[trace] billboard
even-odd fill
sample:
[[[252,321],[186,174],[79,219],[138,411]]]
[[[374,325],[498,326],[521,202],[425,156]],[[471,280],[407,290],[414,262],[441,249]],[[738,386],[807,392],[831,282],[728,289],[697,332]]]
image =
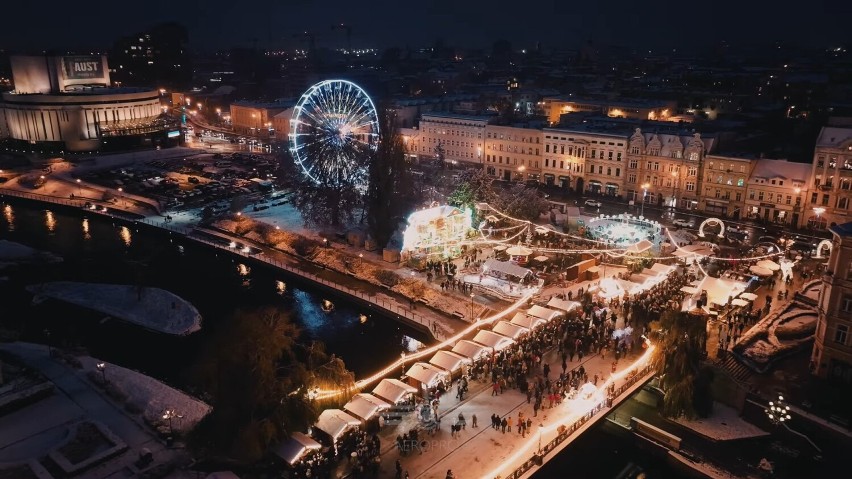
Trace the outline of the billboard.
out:
[[[66,78],[74,80],[81,79],[98,79],[104,77],[104,63],[102,57],[98,56],[69,56],[67,57],[62,57],[63,66]]]

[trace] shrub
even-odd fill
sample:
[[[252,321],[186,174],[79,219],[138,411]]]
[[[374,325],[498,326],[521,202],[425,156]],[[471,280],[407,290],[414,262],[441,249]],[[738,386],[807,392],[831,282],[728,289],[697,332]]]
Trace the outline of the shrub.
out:
[[[314,253],[315,250],[319,247],[319,243],[311,239],[299,236],[299,237],[295,238],[292,244],[293,249],[298,255],[307,257]]]
[[[375,272],[375,276],[382,284],[390,288],[392,288],[397,285],[400,281],[400,277],[395,272],[388,270],[381,269]]]
[[[115,400],[121,402],[125,401],[127,399],[127,395],[119,387],[112,383],[107,383],[105,390],[108,396],[109,396]]]

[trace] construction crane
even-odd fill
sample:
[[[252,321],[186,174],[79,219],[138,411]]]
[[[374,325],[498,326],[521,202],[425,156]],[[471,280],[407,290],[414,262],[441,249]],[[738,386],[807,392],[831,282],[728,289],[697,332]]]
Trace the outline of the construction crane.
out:
[[[346,24],[340,23],[341,24],[332,25],[330,30],[344,30],[346,34],[346,42],[347,54],[351,55],[352,53],[351,43],[352,27]]]

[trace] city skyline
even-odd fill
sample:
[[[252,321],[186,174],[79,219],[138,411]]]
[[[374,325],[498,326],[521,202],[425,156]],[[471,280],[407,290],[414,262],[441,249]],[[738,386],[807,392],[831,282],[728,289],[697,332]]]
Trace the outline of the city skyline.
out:
[[[128,15],[124,4],[107,4],[95,9],[68,9],[54,0],[38,3],[17,3],[5,7],[9,18],[34,18],[38,26],[34,29],[32,22],[9,22],[0,33],[0,48],[14,50],[109,47],[118,37],[147,29],[158,23],[175,21],[188,27],[191,49],[202,51],[255,44],[264,48],[297,47],[301,41],[293,36],[301,32],[313,33],[318,47],[344,47],[347,43],[345,32],[332,30],[330,25],[344,23],[351,27],[352,46],[378,48],[432,45],[438,38],[448,45],[466,48],[488,48],[498,39],[506,39],[517,49],[532,48],[539,42],[544,47],[578,48],[590,40],[596,44],[666,51],[710,46],[725,42],[735,46],[768,45],[776,42],[805,46],[831,46],[847,40],[842,19],[847,18],[852,6],[833,0],[813,2],[793,15],[788,14],[796,5],[788,1],[765,6],[722,0],[707,8],[696,9],[671,1],[658,2],[651,8],[640,8],[633,2],[619,0],[602,5],[595,3],[564,3],[551,0],[536,0],[524,3],[523,8],[505,1],[485,2],[480,0],[458,3],[441,0],[412,5],[381,0],[371,4],[371,8],[351,9],[349,3],[341,0],[269,2],[253,10],[222,0],[184,3],[189,7],[176,10],[172,3],[161,0],[147,2],[148,7]]]

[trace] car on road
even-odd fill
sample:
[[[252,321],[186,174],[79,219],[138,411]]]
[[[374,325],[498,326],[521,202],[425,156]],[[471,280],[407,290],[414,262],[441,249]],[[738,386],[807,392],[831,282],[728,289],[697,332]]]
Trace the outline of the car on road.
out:
[[[693,222],[690,220],[679,218],[677,218],[672,222],[674,226],[678,227],[687,228],[693,227]]]
[[[584,201],[584,206],[599,208],[601,207],[602,203],[596,200],[592,199],[588,199]]]

